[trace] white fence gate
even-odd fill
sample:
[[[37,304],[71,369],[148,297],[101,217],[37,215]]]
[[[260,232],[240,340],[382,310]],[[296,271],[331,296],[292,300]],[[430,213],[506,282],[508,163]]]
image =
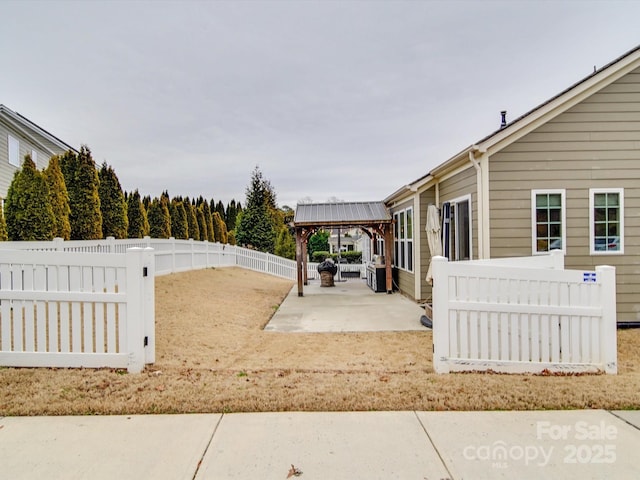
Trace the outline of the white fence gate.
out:
[[[564,270],[564,258],[561,252],[555,251],[548,255],[508,259],[449,262],[443,257],[433,257],[433,356],[434,368],[437,373],[448,373],[452,371],[491,371],[511,373],[538,372],[596,372],[617,373],[616,315],[616,284],[614,267],[600,266],[593,272]]]
[[[133,373],[142,371],[145,364],[155,362],[154,289],[154,263],[152,249],[133,248],[121,255],[34,251],[0,250],[0,365],[27,367],[101,367],[126,368]]]

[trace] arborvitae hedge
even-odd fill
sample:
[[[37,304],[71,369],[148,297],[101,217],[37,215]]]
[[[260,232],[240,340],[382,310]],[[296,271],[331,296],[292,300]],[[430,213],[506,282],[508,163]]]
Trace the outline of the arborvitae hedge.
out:
[[[200,233],[200,240],[204,241],[209,239],[207,231],[207,225],[204,212],[204,208],[201,204],[200,206],[196,208],[196,216]]]
[[[44,171],[44,175],[49,189],[49,200],[54,216],[54,237],[62,238],[66,240],[70,239],[71,233],[69,197],[65,182],[60,165],[60,159],[57,155],[50,158],[48,166]]]
[[[47,183],[42,173],[38,171],[30,155],[26,155],[21,170],[16,172],[7,194],[5,212],[8,239],[14,241],[35,241],[52,240],[54,229],[54,216],[49,200],[49,193]]]
[[[279,256],[290,259],[295,259],[296,253],[296,248],[295,239],[290,232],[288,226],[282,226],[277,237],[276,242],[274,254]]]
[[[171,232],[173,237],[177,239],[188,239],[188,229],[187,214],[183,202],[176,199],[173,199],[169,205],[171,218]]]
[[[235,230],[236,226],[237,209],[235,200],[232,200],[227,206],[225,214],[225,222],[228,231]]]
[[[236,245],[235,232],[233,231],[229,231],[227,237],[227,243],[231,245]]]
[[[152,238],[169,238],[171,235],[171,221],[166,201],[163,199],[154,198],[151,203],[148,210],[147,215],[149,223],[149,236]]]
[[[203,211],[205,219],[207,232],[207,238],[209,242],[213,242],[218,241],[218,239],[214,232],[212,214],[208,204],[205,200],[202,204]]]
[[[127,202],[128,230],[128,238],[142,238],[149,234],[149,225],[145,209],[140,197],[138,190],[136,190],[128,195]]]
[[[218,201],[215,206],[215,208],[212,208],[212,212],[218,212],[218,213],[223,221],[225,221],[226,215],[224,204],[223,205],[222,201]],[[213,199],[212,202],[213,204]]]
[[[119,180],[113,168],[104,162],[102,165],[98,174],[99,182],[99,186],[98,190],[100,199],[100,206],[102,218],[102,230],[105,237],[112,236],[118,239],[122,239],[127,238],[128,230],[128,221],[124,196]]]
[[[2,201],[0,201],[0,241],[7,241],[8,239],[7,229],[4,214],[3,212]]]
[[[188,238],[191,238],[197,241],[201,239],[200,231],[197,217],[195,208],[187,196],[183,202],[183,203],[187,216],[188,234]]]
[[[102,217],[100,209],[100,200],[98,192],[98,186],[99,182],[96,167],[88,147],[82,146],[78,155],[71,151],[66,152],[61,158],[61,167],[69,195],[70,210],[71,240],[87,240],[103,238],[102,231]]]
[[[221,218],[218,212],[214,212],[212,216],[212,221],[215,241],[221,243],[226,243],[226,232],[223,231],[224,223]]]

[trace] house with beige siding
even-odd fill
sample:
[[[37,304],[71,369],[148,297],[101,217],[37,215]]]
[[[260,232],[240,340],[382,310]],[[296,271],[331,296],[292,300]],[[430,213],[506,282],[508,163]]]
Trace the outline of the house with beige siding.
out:
[[[499,129],[440,164],[422,177],[399,189],[384,200],[395,221],[394,251],[397,286],[402,292],[418,301],[429,302],[432,287],[425,279],[431,256],[425,232],[426,210],[431,203],[440,211],[444,254],[451,260],[482,259],[537,255],[558,248],[565,253],[565,268],[591,270],[598,265],[616,266],[618,322],[640,321],[640,47],[637,47],[519,118],[502,124]]]
[[[7,192],[15,173],[20,167],[26,155],[30,154],[38,169],[46,168],[51,156],[61,154],[69,150],[76,151],[75,149],[59,139],[25,117],[5,106],[0,103],[0,199],[6,198]]]

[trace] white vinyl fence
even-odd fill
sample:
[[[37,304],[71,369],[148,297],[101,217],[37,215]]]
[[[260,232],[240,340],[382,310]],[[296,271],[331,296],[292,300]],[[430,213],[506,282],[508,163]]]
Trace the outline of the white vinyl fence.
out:
[[[52,241],[26,242],[0,242],[0,250],[19,250],[100,253],[124,253],[130,248],[154,248],[156,276],[197,269],[214,267],[237,266],[295,281],[297,277],[296,272],[296,262],[282,257],[245,248],[231,245],[201,241],[173,239],[154,239],[147,237],[140,239],[126,239],[120,240],[109,237],[103,240],[79,241],[65,241],[59,238]],[[363,264],[340,264],[341,271],[358,273],[359,278],[365,278],[367,267]],[[309,279],[320,279],[317,270],[318,263],[307,263],[307,274]]]
[[[141,372],[145,364],[155,362],[154,266],[152,249],[133,248],[121,255],[34,251],[0,250],[0,365],[26,367],[101,367],[126,368],[131,372]]]
[[[0,242],[0,366],[29,367],[51,367],[126,368],[131,372],[138,372],[155,361],[155,276],[203,268],[236,266],[293,280],[297,279],[296,262],[273,255],[235,246],[189,240],[146,238],[142,239],[81,241],[19,242]],[[317,262],[308,266],[308,279],[318,278]],[[363,265],[340,265],[360,273],[364,277]]]
[[[616,317],[616,284],[614,267],[600,266],[593,271],[564,270],[564,257],[558,250],[547,255],[509,259],[449,262],[443,256],[433,258],[433,356],[434,368],[437,373],[448,373],[454,371],[491,371],[511,373],[538,372],[594,372],[617,373]]]

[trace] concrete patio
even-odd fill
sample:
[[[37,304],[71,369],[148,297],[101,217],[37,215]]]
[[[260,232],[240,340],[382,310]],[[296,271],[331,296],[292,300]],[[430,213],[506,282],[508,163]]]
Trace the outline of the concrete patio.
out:
[[[304,287],[304,297],[299,297],[295,285],[265,328],[265,331],[284,332],[360,332],[383,331],[423,331],[427,329],[419,322],[425,310],[413,301],[396,292],[391,294],[373,292],[367,285],[365,280],[350,278],[344,281],[336,281],[334,287],[320,287],[320,280],[309,280],[309,284]]]

